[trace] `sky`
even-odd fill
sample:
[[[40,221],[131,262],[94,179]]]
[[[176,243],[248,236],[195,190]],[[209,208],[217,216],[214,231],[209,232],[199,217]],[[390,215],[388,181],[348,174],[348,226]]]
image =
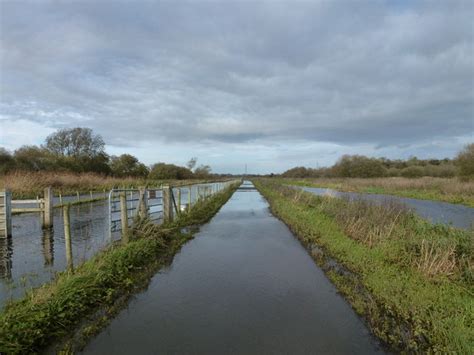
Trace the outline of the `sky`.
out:
[[[99,1],[0,1],[0,146],[12,151],[26,144],[42,144],[48,135],[60,128],[87,127],[104,137],[108,154],[131,153],[146,163],[165,162],[183,165],[192,157],[199,157],[199,163],[208,164],[218,173],[242,173],[247,163],[249,173],[279,173],[295,166],[319,167],[332,165],[342,154],[361,154],[374,157],[405,158],[416,156],[423,158],[454,157],[463,146],[474,140],[474,1],[377,1]]]

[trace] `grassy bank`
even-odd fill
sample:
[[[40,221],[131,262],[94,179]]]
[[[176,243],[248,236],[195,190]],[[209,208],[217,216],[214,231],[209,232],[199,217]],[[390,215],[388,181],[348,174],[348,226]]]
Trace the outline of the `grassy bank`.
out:
[[[462,181],[456,178],[441,178],[427,177],[412,179],[400,177],[392,177],[388,178],[369,178],[365,179],[357,178],[345,178],[295,179],[282,179],[288,184],[326,188],[330,188],[341,191],[386,194],[412,198],[441,201],[474,207],[474,181]]]
[[[325,270],[332,281],[345,296],[359,314],[363,315],[374,334],[398,351],[455,353],[470,354],[474,346],[474,279],[473,260],[474,252],[472,232],[463,231],[448,227],[429,224],[398,205],[375,206],[362,202],[354,202],[317,196],[283,186],[271,180],[257,180],[256,185],[269,202],[273,213],[283,220],[311,252],[312,256]],[[330,258],[336,262],[326,262]]]
[[[51,186],[57,196],[60,192],[63,196],[70,195],[74,195],[78,192],[81,194],[88,194],[90,191],[95,192],[100,192],[107,191],[115,187],[130,188],[136,188],[147,185],[157,187],[164,183],[176,186],[185,184],[201,182],[204,180],[150,180],[130,177],[126,178],[118,178],[90,173],[85,173],[77,174],[65,172],[16,172],[4,175],[0,175],[0,185],[12,191],[13,199],[28,199],[43,195],[44,188]]]
[[[198,202],[189,213],[184,215],[171,224],[160,226],[155,225],[146,220],[137,221],[130,235],[130,241],[126,244],[117,243],[84,263],[72,272],[60,272],[54,281],[30,292],[25,298],[7,305],[0,317],[0,353],[34,353],[42,350],[52,342],[70,334],[82,320],[101,309],[105,309],[105,313],[113,309],[116,301],[132,294],[146,281],[178,251],[182,244],[192,237],[191,233],[180,232],[184,226],[203,224],[209,220],[230,197],[236,188],[236,185],[206,200]]]

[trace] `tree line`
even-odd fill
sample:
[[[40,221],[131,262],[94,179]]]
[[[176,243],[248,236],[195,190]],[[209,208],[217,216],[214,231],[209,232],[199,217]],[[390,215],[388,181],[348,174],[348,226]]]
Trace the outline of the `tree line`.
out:
[[[30,145],[23,146],[12,153],[0,146],[0,174],[5,174],[14,171],[47,171],[80,173],[89,172],[120,177],[134,177],[154,179],[174,179],[209,178],[213,174],[209,165],[197,165],[197,158],[191,158],[185,167],[161,162],[148,166],[141,162],[135,156],[128,154],[123,154],[119,156],[109,155],[105,152],[105,142],[99,134],[95,134],[90,128],[77,127],[69,129],[61,129],[49,135],[42,146]]]
[[[385,177],[393,177],[400,176],[410,178],[416,178],[425,176],[440,177],[446,177],[446,178],[458,176],[464,179],[474,179],[474,143],[468,145],[453,159],[420,159],[413,157],[407,160],[393,160],[385,158],[371,158],[360,155],[343,155],[333,166],[325,168],[317,168],[295,167],[286,171],[281,175],[284,177],[298,178],[343,177],[355,177],[362,178]]]

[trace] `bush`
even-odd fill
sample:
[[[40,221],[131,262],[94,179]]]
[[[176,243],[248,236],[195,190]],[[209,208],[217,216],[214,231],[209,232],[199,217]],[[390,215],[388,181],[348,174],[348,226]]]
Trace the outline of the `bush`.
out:
[[[424,176],[425,174],[424,168],[419,166],[410,166],[401,170],[401,176],[408,178],[416,178]]]
[[[474,143],[471,143],[464,148],[458,155],[456,158],[456,163],[459,168],[459,173],[461,177],[468,178],[474,178]]]
[[[15,163],[13,158],[11,154],[5,149],[0,147],[0,174],[4,174],[13,168]]]
[[[335,165],[333,168],[334,171],[337,176],[346,177],[359,177],[363,178],[380,177],[385,176],[386,170],[380,160],[372,158],[368,158],[364,156],[356,155],[352,156],[348,155],[344,155]]]
[[[193,173],[188,169],[184,167],[177,166],[173,164],[159,163],[153,165],[149,174],[149,178],[158,180],[169,179],[176,179],[178,180],[189,179],[193,177]]]

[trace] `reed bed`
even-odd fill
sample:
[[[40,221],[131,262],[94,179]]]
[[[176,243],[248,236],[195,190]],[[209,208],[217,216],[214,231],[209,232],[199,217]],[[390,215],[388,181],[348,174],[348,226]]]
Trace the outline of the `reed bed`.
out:
[[[131,177],[119,178],[91,173],[81,173],[79,174],[67,172],[13,172],[0,177],[0,185],[12,191],[13,197],[17,199],[26,198],[32,198],[42,195],[44,188],[51,186],[56,194],[60,194],[65,195],[78,193],[87,193],[90,191],[98,191],[109,190],[115,187],[134,188],[145,185],[154,186],[158,186],[162,183],[182,184],[184,181],[145,180],[147,179]]]

